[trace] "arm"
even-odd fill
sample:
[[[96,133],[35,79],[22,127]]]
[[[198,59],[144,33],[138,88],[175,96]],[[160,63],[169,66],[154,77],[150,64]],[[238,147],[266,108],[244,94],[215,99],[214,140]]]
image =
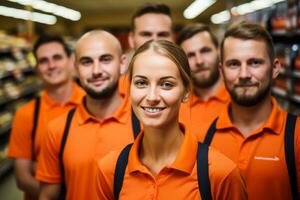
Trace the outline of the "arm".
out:
[[[39,188],[39,183],[34,177],[35,172],[34,167],[35,163],[33,161],[24,159],[16,159],[14,162],[15,174],[16,178],[16,182],[19,189],[34,196],[38,196]]]
[[[51,184],[43,183],[43,182],[39,185],[41,185],[40,190],[39,200],[54,200],[58,199],[60,192],[61,184]]]

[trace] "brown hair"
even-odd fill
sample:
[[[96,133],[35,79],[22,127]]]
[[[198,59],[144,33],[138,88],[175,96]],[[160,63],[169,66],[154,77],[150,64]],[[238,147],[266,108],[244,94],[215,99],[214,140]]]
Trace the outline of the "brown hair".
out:
[[[239,23],[232,26],[226,31],[223,39],[221,43],[220,53],[221,61],[222,62],[223,62],[224,56],[224,43],[227,38],[230,37],[236,38],[244,40],[260,40],[264,41],[267,46],[268,52],[269,57],[271,62],[273,61],[275,57],[275,53],[273,41],[271,36],[267,30],[258,24],[247,22],[243,22]]]
[[[218,47],[218,41],[215,35],[214,35],[209,27],[209,26],[206,25],[201,23],[194,23],[196,24],[191,24],[184,27],[180,32],[177,38],[176,44],[181,45],[185,40],[189,39],[195,35],[200,32],[208,32],[212,41],[216,48]]]
[[[189,65],[188,60],[184,51],[177,45],[171,42],[164,40],[150,40],[137,49],[133,56],[129,65],[129,78],[131,82],[132,78],[133,67],[136,57],[140,54],[148,50],[152,50],[157,53],[164,56],[168,57],[170,59],[176,64],[181,76],[184,85],[187,90],[190,90],[191,84],[191,73]]]

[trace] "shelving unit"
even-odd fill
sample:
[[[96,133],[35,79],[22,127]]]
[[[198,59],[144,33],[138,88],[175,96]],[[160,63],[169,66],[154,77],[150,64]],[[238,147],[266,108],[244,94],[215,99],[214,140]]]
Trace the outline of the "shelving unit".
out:
[[[34,60],[28,43],[23,39],[10,36],[0,32],[0,179],[12,166],[12,161],[6,157],[6,152],[8,143],[9,135],[11,129],[14,112],[22,105],[35,97],[42,86],[40,79],[36,75],[34,67]]]

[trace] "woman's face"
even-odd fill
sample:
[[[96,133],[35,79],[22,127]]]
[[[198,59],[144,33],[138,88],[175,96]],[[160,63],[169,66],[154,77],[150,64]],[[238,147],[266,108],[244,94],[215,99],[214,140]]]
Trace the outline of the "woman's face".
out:
[[[183,83],[180,73],[176,64],[170,59],[151,50],[147,50],[136,57],[133,66],[131,86],[130,94],[133,108],[136,114],[145,127],[160,128],[167,126],[173,123],[178,123],[178,118],[180,105],[186,94],[186,90]]]

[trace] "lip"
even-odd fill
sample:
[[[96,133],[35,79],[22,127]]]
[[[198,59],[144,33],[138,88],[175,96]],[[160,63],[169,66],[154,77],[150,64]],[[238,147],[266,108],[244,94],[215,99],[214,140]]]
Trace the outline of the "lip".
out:
[[[144,114],[147,116],[152,117],[157,117],[161,115],[163,111],[164,109],[165,111],[165,107],[153,107],[145,106],[141,106],[142,109]]]
[[[100,86],[108,79],[104,78],[100,78],[102,79],[95,79],[88,81],[90,83],[94,85],[95,86]]]

